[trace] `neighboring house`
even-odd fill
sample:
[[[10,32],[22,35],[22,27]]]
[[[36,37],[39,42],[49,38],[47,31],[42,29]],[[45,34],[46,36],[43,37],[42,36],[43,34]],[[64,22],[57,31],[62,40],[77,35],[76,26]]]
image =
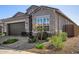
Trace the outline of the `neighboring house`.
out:
[[[28,8],[26,13],[19,12],[17,13],[12,17],[6,19],[2,19],[0,23],[0,32],[3,31],[1,32],[6,32],[7,35],[21,35],[22,32],[26,32],[31,34],[32,32],[33,35],[38,32],[36,29],[36,28],[40,26],[41,28],[42,26],[47,29],[45,31],[49,33],[54,35],[55,34],[59,34],[57,33],[63,32],[63,31],[68,33],[68,36],[77,36],[79,32],[78,30],[79,28],[79,26],[78,26],[71,20],[58,9],[57,8],[53,8],[45,6],[38,6],[32,5],[34,6],[31,6]]]

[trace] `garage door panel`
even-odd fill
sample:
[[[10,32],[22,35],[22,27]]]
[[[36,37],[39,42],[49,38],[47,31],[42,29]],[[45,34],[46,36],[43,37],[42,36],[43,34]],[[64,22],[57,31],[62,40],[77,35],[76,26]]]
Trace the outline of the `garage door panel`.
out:
[[[17,23],[9,24],[9,34],[12,35],[21,35],[21,32],[25,32],[25,22],[19,22],[21,23]]]

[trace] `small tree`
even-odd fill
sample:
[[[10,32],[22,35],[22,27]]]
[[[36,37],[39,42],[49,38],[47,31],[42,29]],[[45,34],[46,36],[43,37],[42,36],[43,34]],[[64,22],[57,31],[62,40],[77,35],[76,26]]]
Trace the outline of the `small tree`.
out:
[[[39,26],[35,28],[37,29],[36,30],[40,32],[41,36],[41,41],[43,37],[43,33],[45,28],[43,26]],[[38,35],[37,33],[37,37],[38,39]]]

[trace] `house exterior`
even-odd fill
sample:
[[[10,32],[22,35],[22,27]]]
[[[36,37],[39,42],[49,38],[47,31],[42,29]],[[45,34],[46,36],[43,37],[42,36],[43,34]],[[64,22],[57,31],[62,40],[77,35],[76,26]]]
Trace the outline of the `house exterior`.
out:
[[[38,27],[43,27],[46,29],[44,31],[49,33],[53,35],[57,34],[64,31],[65,32],[67,32],[69,36],[77,36],[79,32],[79,26],[78,26],[70,19],[65,15],[58,9],[57,8],[53,8],[45,6],[37,6],[34,5],[30,6],[26,11],[28,12],[24,13],[20,12],[17,13],[13,16],[9,18],[3,19],[0,21],[0,32],[6,32],[6,35],[21,35],[22,32],[31,33],[29,34],[35,35],[38,31],[35,29]]]

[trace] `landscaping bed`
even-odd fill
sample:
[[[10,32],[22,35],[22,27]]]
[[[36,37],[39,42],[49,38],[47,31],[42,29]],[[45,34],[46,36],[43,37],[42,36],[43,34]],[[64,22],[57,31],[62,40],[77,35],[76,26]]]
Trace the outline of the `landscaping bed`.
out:
[[[67,41],[64,42],[64,46],[63,49],[59,50],[55,50],[54,48],[52,49],[44,49],[46,48],[42,49],[33,48],[26,51],[42,54],[78,54],[79,52],[79,36],[76,37],[68,38],[67,37]]]
[[[9,39],[5,41],[1,44],[10,44],[14,43],[18,41],[18,39]]]
[[[58,53],[56,52],[60,53],[59,52],[61,53],[64,46],[64,42],[66,41],[67,37],[67,33],[63,32],[59,34],[54,36],[49,36],[51,37],[46,38],[46,42],[39,42],[39,40],[37,41],[35,47],[32,49],[30,51],[38,53]],[[37,40],[37,39],[36,38],[36,40]],[[42,41],[42,40],[41,39],[41,41]]]
[[[28,51],[36,53],[41,53],[46,54],[44,53],[49,54],[53,54],[51,53],[60,54],[67,54],[71,53],[69,54],[79,53],[79,36],[75,37],[68,38],[67,35],[67,33],[64,32],[60,33],[54,36],[48,37],[48,40],[45,42],[41,42],[39,43],[38,41],[33,49],[29,49]]]

